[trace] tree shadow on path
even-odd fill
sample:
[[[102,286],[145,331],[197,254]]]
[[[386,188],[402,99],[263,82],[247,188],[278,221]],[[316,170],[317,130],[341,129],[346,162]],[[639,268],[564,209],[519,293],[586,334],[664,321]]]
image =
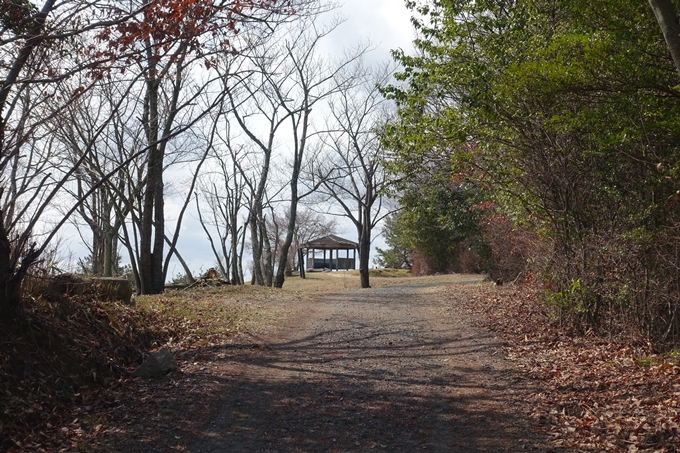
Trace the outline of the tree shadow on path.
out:
[[[243,342],[215,348],[205,353],[221,362],[218,367],[227,371],[222,377],[212,376],[214,393],[203,395],[188,413],[211,415],[211,420],[199,428],[196,420],[188,420],[176,433],[178,439],[193,439],[183,446],[184,451],[208,453],[227,452],[408,452],[423,451],[446,452],[488,452],[553,451],[520,409],[537,389],[502,358],[502,345],[487,332],[469,326],[469,320],[442,317],[437,304],[412,288],[400,287],[330,296],[298,311],[300,317],[267,341],[253,341],[244,335]],[[153,445],[153,436],[146,439],[146,446]],[[197,381],[202,371],[195,371]]]

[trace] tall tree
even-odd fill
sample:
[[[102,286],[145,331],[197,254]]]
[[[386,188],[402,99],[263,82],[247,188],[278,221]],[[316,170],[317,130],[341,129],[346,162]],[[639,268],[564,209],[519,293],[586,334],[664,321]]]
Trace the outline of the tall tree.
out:
[[[330,103],[331,121],[324,141],[328,152],[317,177],[323,183],[320,191],[340,208],[341,215],[349,219],[356,228],[359,243],[360,279],[362,288],[370,287],[369,270],[371,242],[373,230],[391,211],[382,203],[386,196],[385,191],[390,181],[383,165],[387,157],[381,143],[381,129],[391,114],[390,107],[394,107],[380,93],[378,87],[387,84],[392,75],[392,68],[385,66],[377,70],[366,69],[361,63],[352,69],[356,77],[360,76],[361,83],[338,90]],[[343,75],[340,79],[342,86],[346,83],[347,76]]]
[[[678,73],[680,74],[680,24],[678,20],[678,13],[676,7],[671,0],[648,0],[653,11],[660,28],[663,34],[665,41]]]
[[[289,189],[290,201],[288,211],[288,222],[275,277],[274,287],[281,288],[284,284],[289,251],[294,238],[299,201],[315,191],[321,181],[314,185],[307,191],[300,189],[300,180],[303,167],[311,168],[314,163],[314,156],[309,153],[311,147],[310,140],[317,134],[313,129],[311,110],[336,93],[347,89],[357,82],[356,75],[346,69],[364,54],[368,47],[364,45],[354,49],[338,62],[326,61],[318,55],[318,49],[322,41],[337,25],[324,29],[318,29],[314,22],[315,17],[305,24],[302,24],[297,34],[283,42],[281,54],[287,64],[290,78],[270,77],[270,82],[275,89],[277,100],[288,116],[292,141],[292,155],[289,173]]]
[[[114,19],[101,21],[99,13],[108,6],[105,2],[82,2],[78,1],[59,3],[47,0],[39,10],[27,1],[4,3],[0,16],[3,26],[0,32],[0,197],[0,315],[11,316],[16,312],[20,299],[20,285],[29,268],[39,257],[67,219],[62,217],[55,229],[37,243],[34,230],[66,183],[71,179],[82,161],[77,161],[68,169],[50,160],[53,156],[54,144],[50,139],[49,124],[62,110],[92,86],[91,80],[86,80],[81,84],[70,83],[74,75],[91,73],[96,68],[111,64],[91,52],[85,36],[91,37],[94,32],[129,18],[129,11]]]
[[[164,178],[165,159],[170,141],[178,134],[178,130],[194,122],[208,109],[220,104],[217,98],[201,111],[194,108],[198,96],[211,85],[210,81],[195,85],[189,92],[185,81],[195,64],[203,64],[210,70],[216,54],[234,50],[232,41],[245,22],[252,28],[259,21],[265,25],[259,30],[266,33],[268,28],[275,28],[275,23],[294,11],[290,3],[279,6],[275,0],[250,2],[198,0],[193,2],[155,2],[144,8],[143,14],[121,25],[107,38],[117,46],[113,50],[135,50],[138,57],[133,60],[142,70],[145,86],[141,119],[145,131],[148,153],[145,185],[140,215],[139,263],[140,291],[144,294],[160,293],[165,285],[165,209]],[[186,117],[177,124],[181,111]]]
[[[654,300],[676,287],[668,277],[677,260],[673,258],[677,219],[675,175],[678,167],[678,113],[677,73],[648,4],[606,1],[595,4],[580,0],[557,2],[539,0],[515,2],[489,1],[435,2],[426,6],[409,3],[426,17],[416,23],[423,39],[416,41],[419,55],[394,54],[405,67],[399,77],[405,84],[386,90],[400,106],[400,120],[389,127],[390,143],[402,168],[415,168],[424,157],[451,159],[452,174],[492,189],[493,198],[515,221],[533,226],[552,247],[549,277],[559,300],[578,321],[601,327],[604,313],[623,310],[620,300],[628,300],[645,328],[678,336],[680,329],[676,314],[680,300],[661,305]],[[648,284],[651,269],[660,283],[652,298]],[[574,281],[579,283],[578,295],[566,291]],[[636,257],[623,264],[618,257],[623,253]]]
[[[319,27],[318,15],[310,15],[282,30],[275,44],[268,42],[254,49],[236,70],[232,67],[228,73],[232,87],[227,89],[235,121],[249,141],[263,155],[258,183],[254,184],[249,217],[255,281],[259,284],[266,284],[273,270],[266,271],[273,263],[269,250],[264,207],[272,157],[275,153],[280,153],[282,161],[288,164],[276,166],[287,186],[285,197],[288,202],[288,220],[273,283],[274,287],[281,287],[285,279],[288,253],[294,238],[298,204],[316,188],[300,189],[300,178],[303,167],[314,165],[314,139],[319,133],[314,129],[312,110],[324,102],[334,93],[353,84],[353,75],[343,70],[364,52],[365,46],[353,50],[348,57],[338,62],[326,61],[317,54],[321,42],[338,26],[337,20],[324,28]],[[345,74],[344,84],[339,82],[341,74]]]
[[[122,162],[90,187],[63,216],[40,243],[34,241],[35,229],[87,157],[113,115],[103,116],[82,150],[82,155],[67,168],[52,159],[53,146],[49,130],[60,111],[99,83],[115,83],[114,71],[125,72],[137,64],[144,76],[147,94],[144,98],[147,109],[141,116],[146,128],[146,146],[128,159],[132,160],[149,151],[148,189],[144,219],[144,251],[140,253],[145,264],[138,270],[144,277],[143,286],[148,293],[162,287],[163,224],[162,175],[163,159],[168,140],[182,131],[172,123],[181,108],[191,106],[190,100],[176,96],[190,62],[200,62],[210,67],[210,53],[234,50],[229,41],[243,24],[263,35],[278,21],[287,20],[300,5],[308,1],[280,3],[275,0],[231,1],[160,1],[123,3],[109,0],[56,2],[47,0],[39,10],[28,1],[2,1],[0,37],[0,188],[0,313],[10,315],[16,312],[20,298],[20,285],[31,264],[35,262],[61,227],[88,197],[127,163]],[[161,82],[169,86],[171,94],[163,105]],[[184,121],[182,125],[185,129],[191,121]]]
[[[120,171],[102,182],[104,176],[119,166],[140,149],[141,127],[135,131],[135,121],[128,121],[136,114],[134,96],[127,96],[126,87],[135,81],[120,79],[115,83],[98,86],[81,96],[56,117],[54,135],[59,143],[66,161],[74,164],[85,157],[75,174],[76,180],[65,187],[75,201],[82,200],[75,216],[71,219],[89,252],[89,272],[108,277],[113,275],[119,263],[118,247],[120,230],[130,211],[129,197],[140,189],[130,177],[130,170],[141,164],[134,161],[125,166],[125,171]],[[110,120],[93,145],[91,153],[86,151],[101,125],[101,120],[110,116]],[[122,104],[118,94],[125,94]],[[84,193],[91,193],[88,198]]]
[[[212,160],[213,168],[212,173],[200,182],[200,194],[196,194],[196,202],[199,220],[207,236],[220,271],[234,285],[244,284],[243,268],[242,263],[247,225],[242,220],[243,212],[246,207],[247,172],[244,167],[247,155],[242,149],[235,149],[232,145],[228,121],[221,132],[216,130],[217,139],[227,152],[217,145],[213,151]],[[200,208],[201,200],[209,208],[205,209]],[[217,236],[217,242],[212,238],[215,232]],[[215,119],[223,118],[222,114]]]

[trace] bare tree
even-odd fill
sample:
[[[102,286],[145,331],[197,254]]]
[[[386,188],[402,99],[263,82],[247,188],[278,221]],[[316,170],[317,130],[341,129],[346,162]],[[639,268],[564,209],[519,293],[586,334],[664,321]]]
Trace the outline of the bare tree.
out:
[[[300,264],[297,261],[296,253],[304,243],[316,238],[339,233],[339,226],[336,218],[329,218],[323,214],[314,211],[308,208],[303,208],[302,210],[298,210],[292,244],[288,251],[287,262],[286,276],[291,275],[293,270]],[[269,226],[268,231],[270,235],[270,241],[276,244],[274,248],[275,252],[275,261],[280,264],[282,246],[285,239],[286,227],[289,223],[289,217],[287,212],[283,215],[277,215],[272,212],[272,215],[268,222]]]
[[[89,52],[93,46],[86,44],[85,35],[91,37],[94,32],[129,19],[130,12],[123,13],[116,19],[100,21],[95,13],[108,6],[105,1],[85,2],[75,1],[59,3],[47,0],[39,12],[27,2],[13,4],[18,9],[2,10],[1,15],[3,26],[0,31],[0,168],[0,315],[11,316],[16,313],[20,299],[20,285],[29,268],[41,255],[67,219],[63,218],[37,242],[36,229],[64,186],[74,175],[82,161],[77,161],[67,168],[53,160],[55,145],[49,123],[66,107],[95,84],[92,80],[83,80],[82,84],[71,83],[71,78],[75,75],[94,71],[104,65],[104,60]],[[101,127],[94,135],[94,140],[102,132]],[[86,151],[91,152],[91,142]]]
[[[119,264],[118,238],[121,227],[130,211],[130,206],[127,199],[138,190],[129,177],[129,168],[141,165],[141,157],[125,166],[127,171],[118,171],[102,184],[102,177],[124,162],[140,148],[141,128],[134,130],[135,123],[128,120],[136,114],[134,96],[124,96],[122,104],[116,94],[120,88],[135,82],[120,79],[114,84],[105,84],[97,87],[76,100],[55,118],[54,135],[61,145],[64,159],[73,165],[85,157],[75,174],[76,180],[64,187],[76,201],[81,200],[77,212],[70,220],[76,227],[84,244],[90,252],[88,259],[88,271],[96,275],[111,276],[115,273]],[[100,125],[101,117],[111,116],[109,121],[97,140],[93,142],[92,135],[96,133]],[[85,153],[89,143],[93,143],[92,152]]]
[[[319,137],[312,120],[312,110],[318,107],[317,116],[323,113],[322,104],[334,93],[352,84],[355,78],[345,69],[365,51],[366,46],[356,48],[339,62],[325,60],[318,55],[320,44],[339,24],[339,19],[322,29],[317,25],[320,21],[318,16],[310,16],[303,19],[283,31],[276,44],[268,43],[252,52],[247,61],[250,72],[240,71],[241,76],[231,73],[232,87],[229,91],[233,116],[243,132],[262,154],[262,168],[259,181],[254,187],[250,217],[250,227],[255,281],[259,284],[266,284],[273,261],[272,245],[267,234],[264,206],[272,156],[275,152],[283,155],[280,161],[287,162],[286,166],[277,166],[280,174],[285,175],[288,221],[285,226],[273,286],[282,287],[285,278],[289,250],[294,239],[298,204],[316,188],[301,191],[300,178],[303,167],[315,166],[314,152],[319,150],[318,143],[311,143]]]
[[[139,219],[138,268],[140,286],[138,290],[143,294],[159,293],[164,289],[169,254],[173,252],[177,241],[177,233],[170,241],[170,253],[165,255],[166,231],[164,168],[170,143],[183,131],[195,123],[211,109],[220,104],[221,94],[203,104],[201,108],[196,107],[198,100],[220,78],[189,84],[192,73],[199,64],[209,70],[216,55],[234,49],[232,41],[241,25],[253,29],[260,26],[256,33],[265,35],[294,11],[291,2],[281,6],[275,1],[248,3],[226,0],[222,1],[176,2],[154,2],[144,8],[143,14],[117,28],[112,36],[117,49],[132,51],[136,58],[129,58],[130,62],[138,67],[144,79],[144,89],[141,119],[146,139],[147,155],[146,177]],[[182,214],[188,203],[191,192],[185,200]]]
[[[361,288],[370,287],[369,276],[369,260],[372,232],[375,226],[390,213],[383,202],[385,196],[384,192],[389,182],[384,166],[385,154],[380,142],[380,133],[382,126],[389,118],[391,106],[379,92],[378,87],[387,83],[393,71],[387,66],[373,72],[359,64],[354,70],[356,74],[362,74],[363,83],[337,91],[331,102],[331,120],[325,140],[329,153],[318,177],[324,182],[320,191],[327,199],[333,201],[340,210],[339,215],[347,217],[354,225],[358,233]],[[340,78],[339,83],[343,86],[345,78]]]
[[[298,2],[263,1],[248,4],[232,0],[185,2],[175,0],[125,3],[109,0],[55,2],[47,0],[39,12],[28,2],[12,2],[12,8],[0,12],[0,207],[0,313],[10,315],[16,311],[20,298],[20,284],[30,266],[37,260],[61,227],[95,191],[129,162],[147,153],[146,196],[142,205],[143,234],[134,240],[142,264],[138,270],[143,277],[139,283],[145,292],[157,291],[163,284],[163,242],[167,240],[164,229],[162,168],[168,141],[190,127],[202,113],[194,110],[190,96],[179,97],[189,66],[201,63],[209,67],[212,53],[232,50],[228,43],[242,23],[263,33],[278,21],[289,19]],[[112,70],[127,71],[137,63],[146,86],[142,116],[146,139],[145,146],[89,187],[39,243],[35,240],[37,227],[92,151],[111,120],[115,107],[101,118],[80,151],[81,156],[67,168],[52,159],[53,139],[49,125],[63,109],[99,83],[115,83]],[[183,108],[192,113],[178,125],[175,121]],[[80,85],[73,83],[74,77],[83,74]],[[123,224],[123,235],[132,242]]]
[[[233,159],[234,164],[240,173],[250,192],[250,202],[248,220],[250,231],[251,251],[253,259],[253,277],[257,284],[265,286],[265,278],[261,266],[265,224],[264,219],[264,207],[265,193],[269,177],[271,158],[274,150],[277,131],[286,119],[280,117],[280,111],[266,90],[266,79],[263,73],[247,67],[247,63],[263,58],[255,53],[249,57],[249,61],[228,61],[223,76],[224,88],[228,95],[231,113],[235,122],[247,136],[253,151],[248,154],[253,157],[256,150],[261,154],[256,180],[252,177],[240,161]],[[266,124],[267,134],[261,138],[257,133],[258,126]],[[228,142],[230,149],[232,144]]]
[[[224,133],[216,132],[220,142],[227,148],[228,153],[219,152],[215,149],[212,158],[214,169],[212,173],[203,179],[200,185],[201,195],[196,194],[196,203],[199,220],[207,236],[220,271],[226,279],[230,280],[232,284],[244,284],[242,259],[245,244],[246,222],[241,222],[242,211],[246,206],[245,194],[248,187],[244,165],[244,161],[247,157],[242,148],[235,149],[231,146],[228,123],[227,122]],[[199,201],[201,197],[207,205],[210,218],[204,219]],[[218,243],[216,246],[211,229],[217,234]]]

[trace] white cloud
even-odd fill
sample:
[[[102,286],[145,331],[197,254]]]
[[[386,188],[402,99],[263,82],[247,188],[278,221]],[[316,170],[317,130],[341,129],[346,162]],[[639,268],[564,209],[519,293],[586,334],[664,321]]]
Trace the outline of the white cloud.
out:
[[[377,52],[388,56],[391,49],[399,48],[410,49],[413,36],[413,32],[410,20],[410,12],[405,6],[403,0],[345,0],[344,4],[341,9],[342,13],[348,18],[347,24],[352,30],[357,39],[368,38],[378,47]]]

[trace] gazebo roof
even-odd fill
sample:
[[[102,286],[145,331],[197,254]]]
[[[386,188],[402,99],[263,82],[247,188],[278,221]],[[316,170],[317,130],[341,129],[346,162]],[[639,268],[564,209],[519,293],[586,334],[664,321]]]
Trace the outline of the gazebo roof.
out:
[[[324,237],[318,238],[301,245],[302,248],[323,249],[357,249],[359,244],[334,235],[329,235]]]

